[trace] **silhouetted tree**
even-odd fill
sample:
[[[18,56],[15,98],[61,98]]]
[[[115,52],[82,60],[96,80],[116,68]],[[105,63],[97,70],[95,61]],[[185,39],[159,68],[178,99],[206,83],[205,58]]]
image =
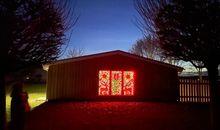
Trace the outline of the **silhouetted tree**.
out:
[[[129,51],[131,53],[144,57],[160,61],[168,63],[175,65],[181,65],[183,61],[178,60],[173,58],[174,57],[168,57],[164,55],[162,51],[164,51],[160,48],[158,39],[149,35],[143,38],[136,41],[136,43],[134,43]]]
[[[52,0],[1,0],[0,3],[0,52],[1,62],[0,85],[0,129],[3,130],[5,129],[5,85],[5,81],[4,79],[6,74],[10,74],[32,66],[37,66],[43,63],[55,60],[60,54],[61,48],[65,41],[65,31],[69,30],[76,23],[77,17],[73,13],[72,5],[66,1]]]
[[[138,18],[136,22],[140,30],[146,35],[151,35],[155,37],[153,38],[157,38],[156,34],[155,21],[155,20],[160,9],[161,8],[170,0],[134,0],[134,5],[141,18],[140,19]]]
[[[84,49],[80,48],[76,49],[78,48],[71,48],[73,49],[69,49],[67,52],[66,58],[67,56],[67,58],[71,58],[80,56],[84,55]]]
[[[137,55],[153,59],[157,59],[161,61],[165,58],[161,55],[161,51],[159,47],[158,49],[158,43],[155,38],[154,38],[149,35],[141,39],[137,40],[137,42],[133,44],[131,49],[128,51],[130,52]]]
[[[137,8],[146,23],[153,26],[153,28],[157,35],[160,41],[160,44],[163,50],[165,55],[175,57],[181,60],[190,61],[194,66],[199,67],[196,63],[200,63],[208,70],[208,74],[210,83],[211,105],[211,119],[212,129],[216,130],[220,130],[220,123],[219,125],[220,117],[220,92],[217,80],[218,80],[218,66],[220,62],[220,23],[220,1],[216,0],[165,0],[161,1],[147,0],[141,0],[137,2],[138,8]],[[146,15],[151,14],[151,18],[146,21]],[[153,24],[147,23],[147,22],[152,20]],[[155,10],[151,10],[152,9],[157,9]],[[148,14],[145,14],[146,11]],[[149,5],[151,6],[144,6]]]
[[[202,79],[202,73],[204,68],[204,64],[200,61],[195,62],[197,61],[195,61],[192,63],[196,65],[192,65],[196,68],[197,73],[198,71],[199,81],[203,80]]]

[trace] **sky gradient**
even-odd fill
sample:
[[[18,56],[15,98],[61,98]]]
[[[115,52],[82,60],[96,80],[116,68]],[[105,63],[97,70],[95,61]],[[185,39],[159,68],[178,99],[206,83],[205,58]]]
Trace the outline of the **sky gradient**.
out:
[[[128,51],[129,49],[135,41],[143,36],[141,32],[135,24],[135,17],[138,17],[138,14],[134,7],[133,0],[76,0],[74,3],[76,15],[79,15],[79,19],[75,26],[70,39],[67,49],[62,50],[66,50],[62,57],[65,57],[65,53],[72,48],[83,48],[86,54],[90,54],[108,51],[115,50],[119,50]]]

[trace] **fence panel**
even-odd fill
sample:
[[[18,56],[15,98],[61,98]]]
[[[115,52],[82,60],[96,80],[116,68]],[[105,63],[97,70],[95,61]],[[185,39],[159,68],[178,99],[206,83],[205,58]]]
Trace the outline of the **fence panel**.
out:
[[[209,83],[208,79],[202,79],[202,80],[190,78],[180,78],[179,81],[180,81],[179,88],[179,101],[182,102],[201,102],[203,103],[210,102],[210,96],[209,87]]]

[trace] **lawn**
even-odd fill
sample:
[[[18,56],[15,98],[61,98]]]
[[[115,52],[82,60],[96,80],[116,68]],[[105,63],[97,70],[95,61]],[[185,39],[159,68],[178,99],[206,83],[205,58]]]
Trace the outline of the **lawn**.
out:
[[[66,102],[48,102],[44,103],[29,113],[25,125],[25,130],[206,130],[210,129],[209,124],[209,107],[204,104],[183,104],[177,103],[143,102],[73,102]]]
[[[70,130],[74,129],[81,130],[125,130],[129,129],[146,130],[189,130],[205,130],[209,129],[209,107],[204,104],[191,104],[171,103],[149,102],[78,102],[74,101],[70,102],[62,101],[64,102],[45,102],[46,92],[46,85],[25,85],[25,89],[29,95],[29,102],[33,110],[28,114],[27,119],[25,123],[25,130],[46,130],[50,129],[55,130]],[[10,119],[10,94],[11,90],[9,86],[7,89],[7,116],[8,122]]]
[[[24,86],[24,90],[28,92],[29,100],[28,98],[29,105],[30,103],[31,109],[32,109],[41,104],[44,102],[45,102],[46,96],[46,85],[44,84],[27,84]],[[10,121],[10,104],[11,100],[10,93],[11,95],[12,87],[10,86],[9,85],[6,89],[6,107],[7,121]]]

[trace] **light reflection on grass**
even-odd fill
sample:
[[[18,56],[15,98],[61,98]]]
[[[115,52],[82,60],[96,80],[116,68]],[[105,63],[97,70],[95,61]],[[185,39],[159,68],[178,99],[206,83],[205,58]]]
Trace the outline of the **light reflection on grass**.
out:
[[[46,85],[44,84],[31,84],[29,85],[25,85],[25,86],[24,90],[28,92],[29,100],[28,98],[29,105],[30,103],[31,109],[32,109],[41,104],[44,102],[45,102],[46,96]],[[7,121],[10,121],[10,112],[11,96],[10,98],[11,90],[12,90],[10,86],[9,85],[6,89],[6,107]]]

